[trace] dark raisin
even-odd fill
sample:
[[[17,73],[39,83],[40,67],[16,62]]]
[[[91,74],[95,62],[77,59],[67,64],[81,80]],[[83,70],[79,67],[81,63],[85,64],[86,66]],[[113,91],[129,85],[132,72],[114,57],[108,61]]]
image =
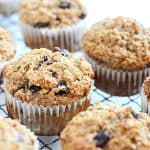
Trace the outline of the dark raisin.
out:
[[[41,58],[45,61],[49,60],[48,59],[48,56],[45,55]]]
[[[29,90],[34,93],[40,91],[41,89],[41,87],[39,86],[34,85],[30,86]]]
[[[49,26],[49,23],[43,23],[39,22],[33,25],[35,26],[33,27],[38,28],[44,28]]]
[[[94,136],[94,140],[96,140],[96,147],[104,148],[104,147],[108,142],[110,140],[110,136],[108,132],[104,131],[99,131],[95,137]]]
[[[79,17],[80,19],[84,19],[86,16],[86,14],[85,13],[81,13]]]
[[[57,51],[61,52],[61,54],[65,57],[69,56],[68,55],[66,51],[67,50],[61,49],[58,47],[54,47],[53,52],[57,52]]]
[[[52,72],[52,76],[55,77],[56,77],[57,73],[56,72]]]
[[[71,7],[71,3],[63,0],[60,2],[60,8],[65,9],[69,9]]]
[[[63,81],[59,83],[58,83],[56,87],[60,89],[57,93],[54,94],[58,95],[62,95],[67,94],[69,93],[69,89],[64,81]]]
[[[58,15],[56,18],[57,21],[61,21],[61,19]]]
[[[131,113],[134,118],[137,119],[138,119],[138,117],[139,115],[133,111]]]

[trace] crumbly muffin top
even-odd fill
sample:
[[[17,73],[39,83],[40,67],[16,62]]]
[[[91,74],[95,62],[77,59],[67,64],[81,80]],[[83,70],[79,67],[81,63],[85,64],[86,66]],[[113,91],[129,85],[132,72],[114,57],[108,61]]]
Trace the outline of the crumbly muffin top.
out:
[[[43,105],[47,106],[48,105],[67,104],[74,101],[78,100],[85,96],[89,93],[93,76],[93,72],[90,64],[82,58],[75,58],[75,56],[65,50],[57,48],[53,48],[55,49],[51,51],[47,49],[36,49],[31,51],[27,53],[19,59],[10,63],[4,67],[4,75],[6,82],[6,87],[9,92],[15,97],[24,101],[29,102],[35,104]]]
[[[123,17],[116,17],[118,18],[109,19],[105,19],[102,21],[95,24],[84,34],[83,41],[84,48],[87,54],[97,61],[100,64],[113,69],[119,69],[127,71],[130,71],[142,69],[148,66],[150,62],[150,31],[142,26],[142,25],[135,20],[129,18]]]
[[[63,27],[74,24],[78,22],[86,17],[86,13],[85,9],[79,0],[24,0],[26,1],[22,2],[21,8],[21,12],[20,19],[25,23],[33,26],[37,28],[48,27],[50,28]]]
[[[150,148],[150,118],[147,114],[141,113],[137,114],[130,108],[122,108],[118,106],[111,104],[106,105],[102,104],[99,103],[92,107],[91,107],[86,111],[80,113],[76,116],[69,122],[67,126],[61,134],[61,139],[62,145],[64,150],[71,150],[69,149],[76,150],[113,150],[127,150],[141,150],[141,149],[145,150],[149,150]]]
[[[14,57],[15,53],[15,49],[12,37],[9,32],[4,29],[1,27],[0,28],[0,62],[8,61],[9,60],[13,57]]]
[[[150,77],[147,77],[144,81],[143,85],[144,91],[145,96],[146,95],[148,102],[150,102]]]
[[[33,133],[28,130],[28,129],[23,126],[17,121],[6,118],[0,118],[0,150],[35,150],[36,138]]]

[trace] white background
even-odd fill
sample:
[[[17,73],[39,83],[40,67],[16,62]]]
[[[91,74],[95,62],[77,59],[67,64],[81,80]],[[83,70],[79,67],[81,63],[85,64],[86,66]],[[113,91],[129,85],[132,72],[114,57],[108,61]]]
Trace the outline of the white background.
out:
[[[94,22],[98,20],[100,20],[106,17],[124,16],[131,17],[138,20],[139,21],[143,24],[148,27],[150,26],[150,0],[81,0],[84,2],[87,7],[89,11],[89,13],[91,17]]]

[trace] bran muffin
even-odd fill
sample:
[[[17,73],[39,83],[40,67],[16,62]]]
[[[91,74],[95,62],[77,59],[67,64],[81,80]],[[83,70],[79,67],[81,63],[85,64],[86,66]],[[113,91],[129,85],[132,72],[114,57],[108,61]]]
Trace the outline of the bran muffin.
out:
[[[59,47],[67,49],[71,51],[80,50],[81,46],[81,39],[82,33],[85,29],[85,25],[87,18],[87,14],[86,10],[79,0],[50,0],[52,1],[46,0],[24,0],[26,1],[22,2],[20,16],[21,26],[24,39],[27,45],[33,48],[43,48],[41,47],[48,48]]]
[[[47,49],[36,49],[27,53],[18,59],[5,66],[4,71],[4,85],[6,93],[6,102],[9,115],[13,118],[18,119],[24,124],[37,134],[42,135],[54,135],[59,133],[65,126],[68,121],[76,114],[81,111],[86,109],[89,105],[90,101],[90,96],[92,84],[93,72],[91,67],[89,63],[82,58],[75,58],[75,56],[65,50],[59,48],[55,48],[51,51]]]
[[[0,150],[36,150],[38,149],[38,145],[37,140],[33,133],[28,129],[21,125],[18,121],[9,119],[10,118],[1,118],[0,116],[0,146]]]
[[[87,58],[91,63],[96,73],[96,83],[98,87],[107,92],[113,95],[129,96],[132,95],[137,94],[140,90],[142,83],[145,77],[149,75],[150,51],[150,38],[148,29],[145,28],[139,23],[136,20],[124,17],[117,17],[112,19],[105,19],[102,21],[95,24],[84,34],[83,39],[83,45],[85,53]]]
[[[136,150],[149,150],[150,148],[150,118],[147,114],[141,113],[137,114],[130,108],[122,108],[113,104],[104,105],[99,103],[100,104],[96,104],[92,107],[91,107],[86,111],[80,113],[71,120],[61,134],[61,139],[62,149],[65,150],[101,150]]]
[[[12,15],[10,14],[17,12],[19,10],[19,6],[22,0],[0,0],[0,14],[8,15]]]
[[[141,92],[142,101],[142,105],[141,105],[143,113],[144,112],[150,114],[150,77],[147,77],[144,81]]]
[[[15,52],[15,48],[11,34],[3,28],[1,26],[0,28],[0,75],[1,77],[1,73],[4,66],[6,62],[10,61],[15,55],[16,51]]]

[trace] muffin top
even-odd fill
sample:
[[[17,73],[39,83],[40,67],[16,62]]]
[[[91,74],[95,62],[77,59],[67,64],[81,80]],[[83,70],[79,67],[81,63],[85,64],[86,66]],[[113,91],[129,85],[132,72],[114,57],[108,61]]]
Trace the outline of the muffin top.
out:
[[[89,93],[93,76],[93,72],[90,64],[82,58],[75,58],[75,56],[65,50],[57,48],[55,48],[51,51],[47,49],[36,49],[31,51],[27,53],[19,59],[10,63],[6,65],[4,69],[5,85],[8,91],[15,97],[23,101],[35,104],[47,106],[48,105],[67,104],[75,101],[85,96]]]
[[[145,68],[150,62],[150,31],[142,26],[142,25],[135,20],[129,18],[123,17],[116,17],[118,18],[109,19],[105,19],[102,21],[95,24],[84,34],[83,39],[83,43],[85,52],[100,64],[113,69],[129,71],[139,70]]]
[[[21,12],[20,19],[25,23],[33,26],[37,28],[41,28],[48,27],[50,28],[63,27],[74,24],[78,22],[86,17],[86,13],[85,9],[79,0],[24,0],[26,1],[22,2],[21,8]]]
[[[0,150],[35,150],[36,144],[36,138],[33,133],[28,130],[28,129],[23,126],[17,121],[6,118],[0,118]]]
[[[141,113],[137,114],[130,108],[122,108],[113,104],[104,105],[105,104],[100,104],[96,104],[92,107],[91,107],[86,111],[80,113],[76,116],[69,122],[67,126],[61,134],[61,139],[62,145],[64,150],[71,150],[69,149],[76,150],[113,150],[127,150],[149,150],[150,148],[150,118],[147,114]]]
[[[144,81],[143,85],[144,91],[145,96],[146,95],[148,102],[150,102],[150,77],[147,77]]]
[[[15,53],[15,49],[12,37],[9,32],[4,29],[1,27],[0,28],[0,62],[8,61],[9,60],[13,57],[14,57]]]

